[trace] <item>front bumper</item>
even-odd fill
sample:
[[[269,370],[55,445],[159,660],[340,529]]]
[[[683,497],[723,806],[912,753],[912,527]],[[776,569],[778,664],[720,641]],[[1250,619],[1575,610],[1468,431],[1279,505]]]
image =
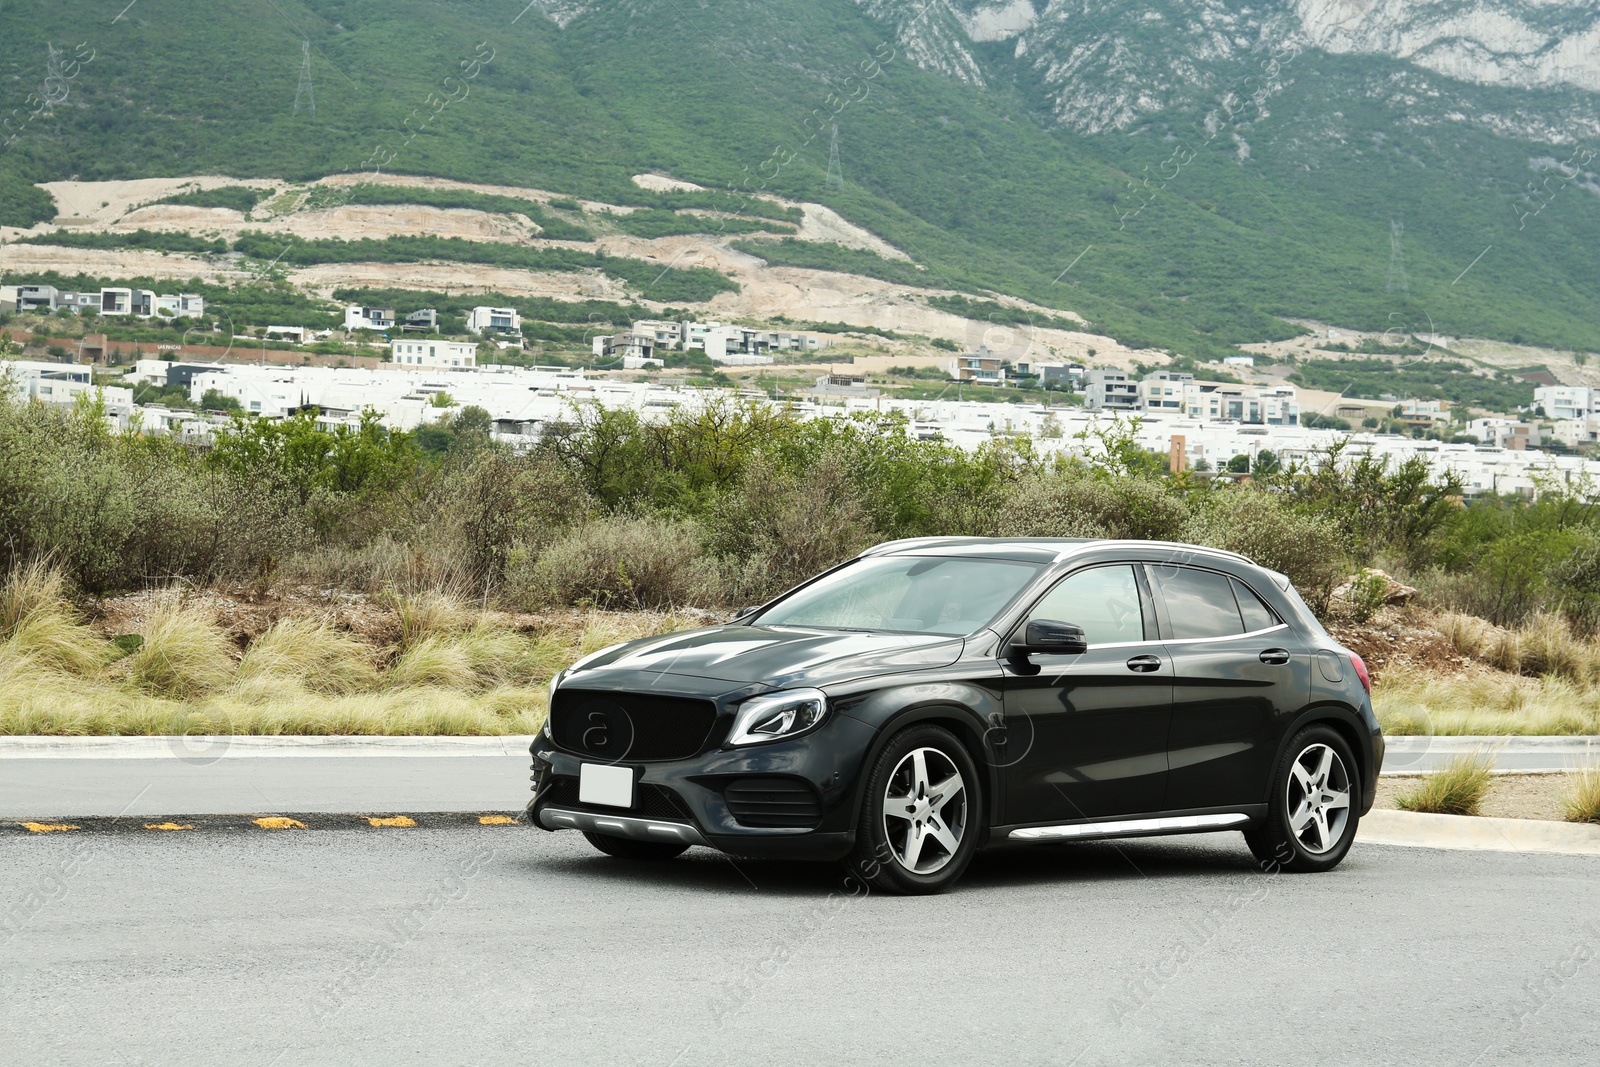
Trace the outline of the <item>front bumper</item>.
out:
[[[556,748],[550,736],[540,733],[532,746],[534,795],[527,809],[531,823],[547,830],[574,829],[638,839],[704,845],[737,855],[790,859],[835,860],[846,856],[854,845],[855,798],[862,761],[874,735],[871,726],[842,715],[832,715],[820,728],[795,740],[732,748],[715,747],[682,761],[621,762],[635,772],[635,807],[629,810],[577,803],[576,782],[583,763],[600,761]],[[726,790],[732,783],[771,780],[801,781],[815,791],[819,809],[813,826],[759,826],[740,819],[730,805]]]

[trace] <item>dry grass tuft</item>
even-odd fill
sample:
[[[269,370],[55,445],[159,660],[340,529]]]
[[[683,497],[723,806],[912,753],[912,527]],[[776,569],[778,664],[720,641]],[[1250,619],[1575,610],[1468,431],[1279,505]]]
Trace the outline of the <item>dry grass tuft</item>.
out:
[[[371,646],[349,633],[341,631],[321,620],[285,618],[254,640],[245,652],[237,672],[238,683],[264,688],[278,682],[287,682],[313,692],[344,694],[372,688],[379,675],[373,664]]]
[[[1600,765],[1590,764],[1571,776],[1568,786],[1562,797],[1562,803],[1565,820],[1573,822],[1600,824]]]
[[[1374,686],[1374,706],[1385,732],[1396,734],[1478,735],[1583,735],[1600,733],[1600,689],[1551,675],[1533,679],[1511,674],[1484,672],[1442,675],[1397,665],[1390,667]]]
[[[1408,811],[1456,815],[1479,815],[1480,806],[1492,783],[1493,757],[1480,751],[1457,757],[1441,771],[1425,776],[1418,788],[1397,796],[1394,801],[1400,809]]]
[[[108,657],[107,644],[79,620],[66,596],[65,576],[61,570],[37,561],[15,567],[0,585],[0,671],[10,673],[34,670],[56,671],[86,676],[102,666]]]
[[[143,643],[123,661],[130,685],[151,695],[179,700],[191,699],[227,686],[234,676],[233,646],[209,613],[197,606],[185,602],[180,593],[172,591],[154,601],[141,630]]]

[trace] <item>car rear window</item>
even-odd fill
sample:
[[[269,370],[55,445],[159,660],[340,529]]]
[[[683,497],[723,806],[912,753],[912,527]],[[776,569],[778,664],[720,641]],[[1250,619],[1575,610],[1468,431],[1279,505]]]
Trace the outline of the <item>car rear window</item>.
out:
[[[1233,579],[1233,588],[1244,624],[1246,632],[1253,632],[1270,628],[1277,625],[1279,621],[1269,607],[1252,591],[1236,579]]]
[[[1219,573],[1183,567],[1156,569],[1156,580],[1167,606],[1174,639],[1191,639],[1230,636],[1245,633],[1245,627],[1230,578]]]

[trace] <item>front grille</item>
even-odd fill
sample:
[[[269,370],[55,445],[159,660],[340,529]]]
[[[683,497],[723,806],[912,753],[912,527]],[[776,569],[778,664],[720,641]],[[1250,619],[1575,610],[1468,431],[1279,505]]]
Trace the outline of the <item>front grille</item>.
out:
[[[653,695],[569,689],[560,689],[556,692],[550,717],[553,740],[562,749],[612,762],[677,760],[694,756],[703,749],[716,722],[716,707],[711,701]]]
[[[632,815],[669,821],[694,822],[686,805],[678,794],[668,788],[648,783],[636,783],[634,808],[619,809],[606,806],[586,805],[579,801],[579,779],[571,776],[553,776],[545,796],[547,803],[564,808],[618,814],[625,810]]]
[[[814,828],[821,822],[821,803],[815,788],[804,779],[782,776],[767,776],[733,780],[724,789],[724,797],[729,811],[739,823],[746,826],[775,828],[782,827]]]

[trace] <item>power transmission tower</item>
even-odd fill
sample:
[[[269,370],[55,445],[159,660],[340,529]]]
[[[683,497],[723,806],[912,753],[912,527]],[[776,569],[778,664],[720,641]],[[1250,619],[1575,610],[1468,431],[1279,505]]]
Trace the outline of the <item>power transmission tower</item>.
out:
[[[836,123],[832,125],[829,161],[825,181],[825,190],[843,190],[845,186],[840,159],[838,127]]]
[[[1386,290],[1392,293],[1398,288],[1401,293],[1409,295],[1409,287],[1404,264],[1402,247],[1403,231],[1403,223],[1395,218],[1391,223],[1391,256]]]
[[[307,39],[303,41],[303,59],[293,114],[298,115],[304,108],[310,115],[315,116],[315,103],[312,76],[312,62],[310,41]]]

